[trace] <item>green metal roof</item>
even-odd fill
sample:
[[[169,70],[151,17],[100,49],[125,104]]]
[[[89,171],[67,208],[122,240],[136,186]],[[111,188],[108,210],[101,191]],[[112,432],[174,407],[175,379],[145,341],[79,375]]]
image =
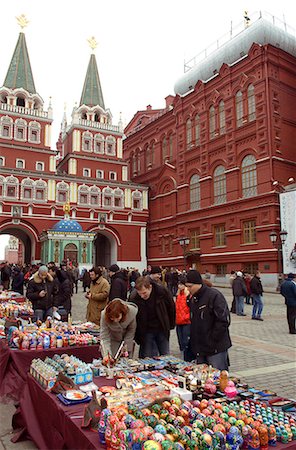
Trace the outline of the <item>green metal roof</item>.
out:
[[[80,103],[80,105],[95,106],[100,105],[105,111],[105,107],[100,81],[97,65],[96,59],[94,54],[92,54],[89,62],[86,75],[82,93]]]
[[[7,73],[4,83],[4,86],[13,89],[18,88],[22,88],[32,94],[37,92],[36,91],[32,73],[28,52],[26,43],[25,34],[21,32],[18,39]]]

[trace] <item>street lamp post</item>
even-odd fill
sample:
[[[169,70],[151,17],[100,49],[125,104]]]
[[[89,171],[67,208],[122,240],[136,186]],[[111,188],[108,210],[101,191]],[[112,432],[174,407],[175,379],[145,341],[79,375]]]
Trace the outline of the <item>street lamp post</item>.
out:
[[[183,259],[184,271],[186,271],[186,249],[190,241],[191,240],[187,237],[182,237],[178,239],[178,241],[183,250]]]
[[[287,231],[283,230],[279,231],[272,231],[269,236],[272,243],[275,248],[277,248],[278,264],[278,282],[277,291],[280,291],[280,285],[281,287],[283,268],[282,251],[282,247],[284,244],[286,240],[287,236]]]

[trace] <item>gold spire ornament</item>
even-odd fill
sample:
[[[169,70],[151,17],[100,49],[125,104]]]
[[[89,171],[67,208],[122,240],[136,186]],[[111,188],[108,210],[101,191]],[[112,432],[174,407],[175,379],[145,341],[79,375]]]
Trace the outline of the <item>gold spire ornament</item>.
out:
[[[250,20],[251,20],[248,14],[248,11],[244,11],[244,19],[245,23],[245,27],[246,29],[249,25]]]
[[[20,26],[22,30],[28,25],[29,21],[26,17],[25,14],[21,14],[20,16],[16,17],[18,25]]]
[[[69,216],[71,208],[70,206],[70,202],[66,202],[63,206],[63,211],[64,209],[65,216]]]
[[[92,50],[93,52],[94,50],[98,45],[98,44],[94,36],[93,36],[88,39],[87,40]]]

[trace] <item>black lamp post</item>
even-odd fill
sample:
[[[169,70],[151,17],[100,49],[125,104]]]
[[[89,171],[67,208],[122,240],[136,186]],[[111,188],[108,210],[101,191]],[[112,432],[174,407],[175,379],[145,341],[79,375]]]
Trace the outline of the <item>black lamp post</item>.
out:
[[[179,243],[183,250],[183,259],[184,271],[186,271],[186,249],[190,241],[191,240],[187,237],[180,237],[178,240]]]
[[[287,231],[283,230],[279,231],[272,231],[269,236],[272,243],[275,248],[277,248],[278,260],[278,282],[277,291],[280,291],[280,287],[282,282],[283,264],[282,257],[282,247],[284,244],[286,240],[287,236]]]

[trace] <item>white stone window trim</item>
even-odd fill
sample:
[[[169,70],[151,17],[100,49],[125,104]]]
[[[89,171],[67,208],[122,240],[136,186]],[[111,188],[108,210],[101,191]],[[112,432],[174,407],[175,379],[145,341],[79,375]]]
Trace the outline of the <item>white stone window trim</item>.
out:
[[[84,132],[82,136],[82,150],[89,153],[93,152],[93,135],[89,132]],[[90,146],[90,148],[86,148],[86,141],[88,141]]]
[[[83,177],[85,177],[90,178],[91,176],[91,169],[89,168],[83,168]]]
[[[39,179],[41,180],[36,180],[34,183],[34,201],[38,202],[43,203],[47,201],[47,185],[46,181]],[[41,199],[37,198],[37,192],[38,190],[43,191],[43,198]]]
[[[27,140],[27,123],[25,120],[21,119],[17,119],[15,122],[14,132],[14,136],[15,140],[19,141],[24,142]],[[18,131],[19,129],[23,129],[23,138],[18,137]]]
[[[119,208],[123,208],[124,204],[124,193],[122,189],[118,188],[116,188],[113,193],[114,197],[114,208],[121,209]],[[117,206],[115,200],[115,199],[119,199],[120,201],[120,205]]]
[[[107,136],[106,139],[105,150],[105,154],[111,156],[115,156],[116,154],[116,141],[114,137],[112,136]],[[108,150],[108,146],[111,145],[111,151]]]
[[[109,180],[114,181],[118,180],[117,179],[117,173],[113,171],[110,171],[109,174]]]
[[[45,166],[44,162],[40,161],[36,161],[35,168],[35,170],[40,171],[44,171]],[[41,168],[36,167],[38,166],[39,163],[41,166]]]
[[[132,209],[135,210],[142,210],[143,208],[143,197],[141,192],[137,190],[132,192]],[[134,200],[138,200],[140,206],[138,208],[134,206]]]
[[[96,178],[99,179],[104,179],[104,170],[99,169],[97,170],[96,171]],[[99,172],[101,175],[102,176],[99,176]]]
[[[102,192],[102,207],[111,208],[115,207],[114,206],[114,191],[108,186],[104,188]],[[110,200],[111,200],[109,205],[105,204],[105,202],[106,198],[110,198]]]
[[[13,119],[8,116],[2,116],[1,119],[1,137],[5,139],[12,140],[13,138]],[[5,126],[8,126],[9,128],[9,134],[8,136],[4,135],[3,131]]]
[[[94,153],[100,154],[104,154],[105,148],[105,143],[104,136],[100,134],[96,134],[94,138]],[[96,148],[96,143],[101,143],[101,148],[99,152]]]
[[[19,180],[15,177],[11,175],[6,178],[4,182],[4,194],[3,196],[9,199],[15,198],[16,199],[20,198],[19,197]],[[15,195],[14,197],[10,196],[7,195],[8,189],[10,187],[15,187]]]
[[[5,157],[2,157],[1,155],[0,160],[0,167],[4,167],[5,165]]]
[[[77,203],[82,206],[85,205],[89,205],[90,203],[90,191],[88,186],[86,185],[80,185],[78,188],[78,199]],[[86,196],[86,202],[81,202],[81,196],[84,195]]]
[[[40,138],[41,132],[41,127],[39,123],[35,121],[33,121],[29,123],[28,138],[28,142],[36,144],[40,144],[41,140]],[[36,140],[33,140],[32,137],[32,132],[35,131],[37,132],[37,136]]]
[[[65,203],[68,199],[69,193],[69,185],[66,183],[62,181],[58,183],[56,187],[56,202],[61,204]],[[65,193],[65,199],[61,200],[59,200],[59,194],[61,193]]]
[[[34,182],[32,179],[28,178],[21,180],[21,192],[20,196],[21,200],[25,200],[25,201],[29,200],[33,200],[34,196]],[[30,197],[25,197],[25,191],[26,189],[30,189],[31,190],[31,194]]]
[[[17,158],[16,161],[16,168],[19,169],[25,169],[25,160],[23,159]],[[22,167],[18,167],[18,164],[21,163]]]

